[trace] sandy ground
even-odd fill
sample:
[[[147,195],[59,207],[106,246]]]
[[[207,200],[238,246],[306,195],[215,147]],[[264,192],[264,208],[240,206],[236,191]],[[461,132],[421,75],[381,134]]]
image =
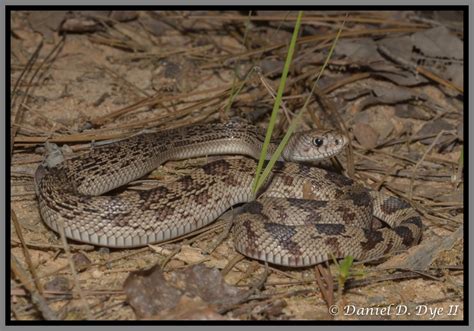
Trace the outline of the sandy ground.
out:
[[[94,19],[79,15],[62,40],[57,28],[65,14],[16,12],[12,18],[11,79],[14,104],[11,115],[16,135],[11,167],[11,206],[20,226],[31,262],[29,267],[25,260],[25,250],[13,225],[11,233],[11,252],[28,275],[34,268],[44,301],[61,319],[136,319],[137,315],[127,301],[122,285],[130,273],[163,262],[168,254],[179,252],[165,265],[165,275],[199,263],[220,270],[232,266],[223,279],[229,284],[248,289],[265,274],[265,265],[245,258],[232,265],[235,253],[230,234],[209,254],[203,253],[225,229],[226,220],[221,220],[197,237],[160,245],[160,249],[119,250],[99,248],[70,241],[69,246],[77,272],[73,274],[61,238],[42,223],[34,190],[33,173],[44,156],[43,144],[46,140],[67,145],[66,154],[90,149],[90,142],[125,136],[150,127],[161,129],[199,122],[225,119],[228,115],[253,116],[264,127],[274,101],[257,74],[252,75],[234,100],[230,113],[226,107],[235,76],[242,78],[254,64],[260,65],[266,82],[276,90],[293,24],[280,24],[283,13],[259,13],[259,17],[274,17],[251,22],[245,38],[246,15],[236,12],[192,13],[203,17],[195,20],[187,13],[129,13],[130,17],[113,17],[107,12],[89,12]],[[463,225],[463,181],[458,170],[462,146],[462,132],[454,141],[450,135],[441,135],[433,145],[433,139],[443,130],[463,130],[462,104],[456,92],[432,82],[403,87],[374,74],[374,68],[350,67],[351,61],[335,58],[321,79],[322,101],[312,103],[310,109],[325,126],[334,124],[332,113],[321,109],[325,101],[331,103],[350,130],[353,141],[353,167],[358,181],[407,198],[413,187],[412,203],[423,214],[424,232],[422,244],[408,251],[381,264],[357,265],[352,268],[347,291],[335,293],[336,304],[347,313],[332,316],[316,282],[314,268],[298,269],[270,268],[264,283],[249,300],[233,307],[219,317],[233,319],[291,319],[458,320],[463,318],[463,237],[455,231]],[[285,95],[287,108],[294,111],[300,109],[312,84],[311,78],[320,68],[332,39],[330,35],[338,29],[337,21],[306,23]],[[44,319],[44,315],[33,301],[24,282],[11,274],[11,319]],[[402,22],[414,23],[399,13],[354,14],[361,21],[348,21],[346,31],[356,31],[370,26],[374,30],[387,27],[408,28]],[[391,104],[380,99],[372,104],[365,96],[375,88],[409,91],[414,95],[428,95],[424,101],[397,101]],[[202,164],[206,159],[190,162],[170,162],[153,173],[152,177],[166,180],[186,172],[190,166]],[[433,124],[426,144],[411,139],[428,123]],[[425,269],[414,275],[409,270],[414,260],[424,260]],[[385,15],[394,20],[393,26],[367,22],[367,17],[377,20]],[[26,65],[41,42],[43,46],[31,66]],[[332,263],[330,269],[337,282],[339,269]],[[428,246],[445,239],[444,249]],[[347,156],[340,157],[344,169],[348,169]],[[304,41],[314,35],[329,39]],[[312,125],[314,117],[305,118],[305,126]],[[358,44],[357,36],[346,38]],[[76,32],[85,28],[93,30],[83,33]],[[365,72],[367,77],[353,78]]]

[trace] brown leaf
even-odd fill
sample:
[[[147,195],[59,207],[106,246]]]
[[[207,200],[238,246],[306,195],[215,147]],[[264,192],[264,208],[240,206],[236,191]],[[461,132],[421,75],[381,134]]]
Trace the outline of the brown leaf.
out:
[[[61,32],[74,33],[82,33],[99,31],[103,29],[99,22],[91,18],[87,17],[70,17],[65,20],[61,25],[60,30]]]
[[[431,118],[429,114],[424,111],[421,107],[417,107],[413,105],[409,104],[400,104],[395,106],[395,115],[400,118],[408,118],[422,120],[428,120]]]
[[[248,292],[226,283],[218,269],[213,268],[209,268],[202,264],[187,267],[183,272],[173,272],[171,276],[172,282],[177,286],[183,286],[182,289],[187,293],[193,296],[198,296],[208,303],[219,305],[226,304],[235,304],[241,300]]]
[[[354,117],[353,123],[353,127],[358,123],[362,123],[368,125],[377,132],[379,141],[385,140],[391,134],[394,129],[394,125],[392,120],[394,112],[393,109],[388,109],[376,107],[373,107],[366,110],[357,113]],[[354,129],[354,134],[359,132]]]
[[[84,254],[79,252],[80,253],[75,253],[72,257],[72,261],[73,261],[75,266],[78,271],[81,271],[85,269],[92,264],[89,258]]]
[[[422,127],[416,134],[418,136],[432,135],[437,134],[443,130],[454,130],[456,129],[454,125],[448,122],[442,118],[438,118],[438,119],[425,123]],[[438,139],[438,145],[441,145],[453,137],[445,135]],[[431,144],[436,138],[434,137],[432,138],[428,138],[420,140],[421,143],[427,145]]]
[[[164,319],[163,311],[176,308],[176,310],[172,310],[173,314],[191,314],[191,311],[178,307],[180,301],[184,300],[183,297],[194,298],[200,298],[207,306],[199,306],[194,313],[198,314],[211,315],[210,309],[210,305],[218,307],[236,304],[248,295],[248,291],[230,285],[225,282],[218,269],[209,268],[201,264],[187,267],[179,272],[171,272],[169,276],[170,281],[166,281],[159,266],[156,266],[148,270],[131,273],[124,283],[124,290],[127,296],[127,301],[133,308],[138,316],[142,318],[152,318]]]
[[[48,291],[63,292],[65,292],[69,290],[71,286],[70,282],[69,282],[68,278],[67,278],[63,276],[57,276],[55,277],[44,285],[44,289]]]
[[[445,27],[440,26],[432,29],[416,32],[410,36],[406,36],[389,38],[384,38],[377,42],[378,45],[385,47],[392,56],[410,64],[414,66],[421,66],[454,83],[459,86],[463,86],[463,45],[462,40]],[[423,79],[419,74],[419,79]]]
[[[379,135],[378,134],[370,125],[363,123],[355,123],[353,132],[355,137],[358,141],[364,148],[369,149],[373,148],[378,145],[377,144],[378,139]]]
[[[138,17],[138,12],[136,11],[124,11],[120,10],[122,11],[112,11],[110,15],[110,18],[117,21],[122,22],[126,22],[134,20]]]
[[[459,86],[463,86],[463,41],[447,28],[443,26],[439,26],[434,28],[414,33],[411,37],[413,45],[412,60],[436,73],[445,79],[449,80]]]
[[[124,288],[127,298],[127,302],[131,305],[137,315],[142,318],[151,317],[163,310],[175,307],[179,300],[182,294],[181,291],[169,285],[164,278],[160,267],[157,265],[150,269],[131,273],[125,281]]]
[[[29,14],[29,21],[31,26],[33,30],[40,33],[49,40],[52,40],[53,36],[53,32],[57,30],[60,24],[64,19],[67,11],[34,11]]]

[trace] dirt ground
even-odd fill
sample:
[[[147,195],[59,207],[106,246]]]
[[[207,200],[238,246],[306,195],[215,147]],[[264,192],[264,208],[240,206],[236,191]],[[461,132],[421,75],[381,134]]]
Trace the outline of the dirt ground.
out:
[[[33,178],[35,170],[45,156],[45,141],[58,144],[66,156],[86,151],[99,141],[124,137],[152,128],[162,129],[241,116],[266,127],[274,103],[271,91],[277,91],[297,12],[207,12],[40,12],[12,12],[11,23],[11,126],[13,146],[11,165],[11,320],[59,319],[130,320],[139,319],[336,320],[462,320],[464,315],[463,189],[463,48],[462,12],[349,12],[305,12],[284,96],[287,113],[276,128],[281,132],[287,127],[286,116],[291,117],[301,109],[328,55],[343,20],[344,27],[302,122],[304,127],[339,127],[351,137],[351,148],[338,158],[342,172],[364,185],[406,199],[422,216],[424,228],[420,245],[379,262],[353,265],[344,283],[339,266],[297,269],[270,266],[238,255],[233,248],[231,233],[225,236],[229,221],[225,216],[202,231],[185,238],[138,249],[107,249],[71,241],[66,244],[44,224],[39,213]],[[204,159],[166,163],[150,175],[150,179],[171,180],[208,161]],[[176,301],[151,304],[142,283],[176,292]],[[179,285],[182,279],[200,279],[203,292],[222,291],[227,298],[200,295]],[[326,283],[340,285],[334,292],[316,282],[321,272]],[[161,265],[152,275],[135,272]]]

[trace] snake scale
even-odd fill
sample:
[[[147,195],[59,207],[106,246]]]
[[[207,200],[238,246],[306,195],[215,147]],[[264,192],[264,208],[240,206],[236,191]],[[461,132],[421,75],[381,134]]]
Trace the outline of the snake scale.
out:
[[[340,258],[350,255],[359,260],[371,259],[406,248],[418,243],[422,233],[422,221],[416,211],[404,200],[365,188],[342,175],[307,165],[304,161],[317,160],[330,157],[340,152],[348,142],[345,136],[335,131],[309,131],[296,133],[290,139],[282,155],[285,162],[277,162],[270,177],[255,199],[251,187],[264,136],[262,130],[243,120],[234,119],[227,122],[197,125],[153,133],[146,133],[95,148],[84,154],[76,156],[50,168],[40,165],[35,173],[35,182],[42,218],[49,227],[58,232],[63,229],[67,238],[100,246],[117,247],[135,247],[151,244],[181,236],[207,225],[233,206],[245,203],[234,221],[233,236],[235,248],[245,256],[275,264],[293,267],[313,265],[333,258]],[[124,190],[117,192],[110,191],[142,177],[167,160],[181,159],[218,154],[239,154],[240,158],[227,158],[208,163],[170,183],[162,183],[150,190]],[[276,145],[271,143],[269,153],[273,152]],[[375,217],[384,223],[374,221]]]

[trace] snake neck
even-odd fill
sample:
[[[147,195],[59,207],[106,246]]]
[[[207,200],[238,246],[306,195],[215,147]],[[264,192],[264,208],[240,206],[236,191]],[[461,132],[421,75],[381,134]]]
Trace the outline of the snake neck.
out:
[[[244,121],[232,121],[225,123],[206,124],[180,128],[154,133],[141,134],[109,145],[100,146],[87,153],[66,161],[59,165],[55,171],[66,171],[65,177],[69,178],[71,187],[74,187],[77,192],[83,195],[100,195],[142,177],[167,161],[214,155],[245,155],[255,159],[259,159],[264,139],[264,131]],[[277,145],[274,140],[268,147],[267,158],[275,151]]]
[[[143,137],[154,150],[159,162],[163,163],[170,160],[177,160],[203,156],[218,155],[245,155],[259,160],[265,137],[265,131],[242,120],[235,119],[223,124],[221,123],[199,125],[175,129],[151,135],[148,137]],[[279,141],[272,140],[268,147],[266,158],[268,159],[275,151]]]

